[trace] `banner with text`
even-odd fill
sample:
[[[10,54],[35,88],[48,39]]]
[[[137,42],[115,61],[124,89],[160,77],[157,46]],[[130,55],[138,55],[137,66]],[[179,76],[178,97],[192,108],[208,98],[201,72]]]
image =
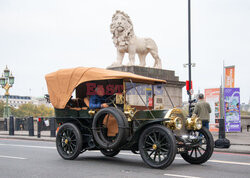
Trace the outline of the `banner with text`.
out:
[[[241,131],[241,127],[240,108],[240,89],[238,88],[225,88],[224,91],[224,99],[225,117],[225,131],[228,132],[239,132]]]
[[[229,67],[225,67],[225,88],[234,88],[235,80],[235,66],[231,66]]]

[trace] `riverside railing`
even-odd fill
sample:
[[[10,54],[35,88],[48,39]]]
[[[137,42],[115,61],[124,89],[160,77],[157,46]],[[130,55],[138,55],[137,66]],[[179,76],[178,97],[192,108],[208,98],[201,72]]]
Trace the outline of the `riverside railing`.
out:
[[[42,131],[51,131],[45,136],[55,137],[56,135],[56,130],[58,126],[54,117],[43,117],[35,118],[31,117],[19,118],[15,118],[12,116],[11,116],[7,119],[5,118],[2,123],[3,124],[2,129],[9,132],[9,135],[15,135],[15,131],[22,135],[34,136],[36,135],[39,139],[41,136]]]

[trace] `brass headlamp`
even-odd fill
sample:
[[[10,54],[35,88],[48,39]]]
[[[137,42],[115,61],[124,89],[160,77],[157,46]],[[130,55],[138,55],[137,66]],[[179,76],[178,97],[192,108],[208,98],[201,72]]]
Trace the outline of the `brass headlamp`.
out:
[[[182,113],[180,109],[174,108],[170,110],[169,110],[165,116],[164,118],[166,119],[168,118],[171,120],[165,121],[164,125],[165,123],[165,127],[166,126],[172,130],[178,130],[182,129],[183,123],[182,118],[178,116]]]
[[[190,118],[187,118],[186,123],[186,129],[189,130],[200,130],[202,127],[202,123],[201,119],[196,116],[194,116]]]
[[[172,130],[180,130],[182,128],[183,124],[182,119],[179,117],[171,117],[169,121],[165,121],[165,125]]]

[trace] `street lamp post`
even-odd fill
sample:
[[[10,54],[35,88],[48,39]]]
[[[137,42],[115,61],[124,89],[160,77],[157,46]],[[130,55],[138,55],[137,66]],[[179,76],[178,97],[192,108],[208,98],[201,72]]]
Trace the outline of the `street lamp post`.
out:
[[[0,79],[0,84],[3,89],[5,89],[5,91],[6,103],[5,103],[3,116],[4,118],[8,118],[10,115],[10,109],[8,104],[9,94],[10,96],[9,91],[9,89],[13,86],[14,82],[14,77],[6,65],[6,68],[5,68],[1,78]]]
[[[192,98],[191,94],[192,96],[191,90],[192,86],[191,71],[192,64],[191,61],[191,0],[188,0],[188,61],[189,81],[188,83],[189,87],[188,85],[189,92],[188,90],[189,100],[189,117],[193,116],[192,115],[192,110],[191,112],[192,104]]]

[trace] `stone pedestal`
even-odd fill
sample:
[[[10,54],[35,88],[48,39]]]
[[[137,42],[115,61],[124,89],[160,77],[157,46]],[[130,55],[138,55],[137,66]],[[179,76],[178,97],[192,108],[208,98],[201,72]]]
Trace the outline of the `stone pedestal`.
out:
[[[167,82],[167,84],[165,85],[170,96],[175,106],[178,107],[182,106],[182,89],[185,85],[185,82],[179,81],[179,77],[177,76],[175,76],[175,71],[160,69],[146,67],[136,66],[120,66],[118,67],[108,67],[107,69],[111,70],[115,70],[120,71],[129,72],[140,75],[148,77],[160,79],[168,81]],[[164,110],[165,109],[173,108],[172,107],[171,103],[165,92],[163,99],[164,106]],[[155,102],[155,105],[157,105],[157,102]]]

